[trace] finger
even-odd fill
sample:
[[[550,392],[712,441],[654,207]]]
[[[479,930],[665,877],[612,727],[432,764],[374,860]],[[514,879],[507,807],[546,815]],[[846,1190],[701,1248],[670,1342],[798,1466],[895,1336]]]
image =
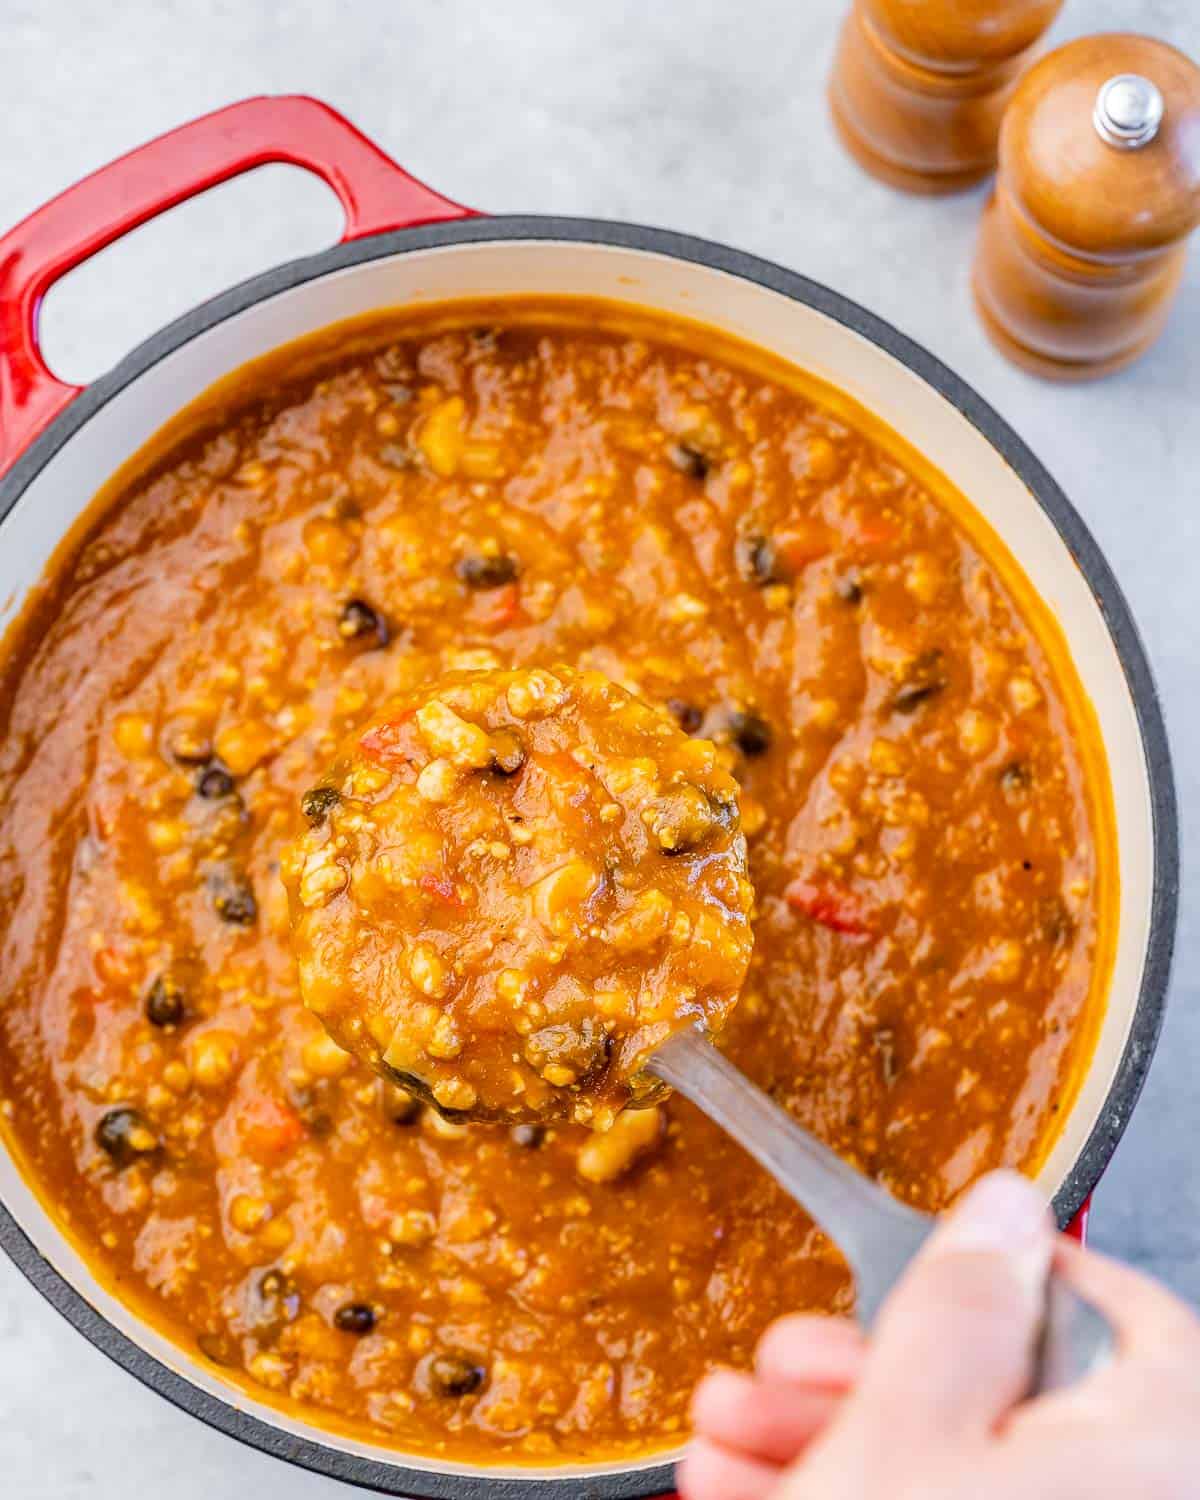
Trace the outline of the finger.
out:
[[[868,1348],[866,1337],[858,1327],[847,1320],[817,1315],[793,1314],[782,1318],[770,1325],[760,1340],[756,1352],[756,1371],[763,1381],[822,1387],[843,1392],[853,1387],[859,1379]]]
[[[1105,1429],[1092,1422],[1038,1434],[1034,1442],[997,1444],[990,1450],[986,1494],[1006,1500],[1016,1497],[1046,1496],[1056,1500],[1098,1500],[1102,1497],[1117,1497],[1121,1500],[1185,1500],[1195,1494],[1194,1477],[1200,1470],[1200,1448],[1194,1420],[1189,1426],[1161,1421],[1131,1424],[1118,1413]],[[968,1481],[949,1495],[976,1495]]]
[[[736,1454],[702,1437],[694,1438],[676,1469],[676,1485],[682,1500],[763,1500],[778,1484],[781,1472],[779,1467]]]
[[[1024,1395],[1031,1374],[1034,1337],[1043,1314],[1045,1281],[1054,1245],[1050,1218],[1035,1188],[1015,1172],[997,1172],[982,1179],[940,1225],[900,1281],[880,1314],[873,1351],[858,1388],[857,1413],[870,1430],[894,1430],[911,1443],[987,1432]]]
[[[1165,1347],[1176,1349],[1183,1343],[1200,1349],[1200,1320],[1187,1304],[1145,1274],[1062,1238],[1055,1247],[1055,1268],[1085,1299],[1106,1315],[1116,1330],[1120,1349],[1147,1352]]]
[[[751,1458],[781,1464],[793,1462],[839,1410],[843,1396],[830,1390],[769,1384],[738,1372],[720,1369],[707,1376],[697,1387],[692,1403],[692,1421],[696,1432],[711,1441]]]

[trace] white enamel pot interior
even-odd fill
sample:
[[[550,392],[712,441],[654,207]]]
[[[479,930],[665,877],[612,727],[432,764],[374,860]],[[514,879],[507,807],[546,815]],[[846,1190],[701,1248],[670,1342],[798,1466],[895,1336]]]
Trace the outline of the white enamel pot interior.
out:
[[[933,462],[972,502],[1008,548],[1060,624],[1102,734],[1113,781],[1121,895],[1119,932],[1109,1002],[1090,1070],[1039,1179],[1064,1223],[1077,1211],[1108,1159],[1136,1098],[1159,1029],[1173,936],[1177,879],[1176,824],[1170,765],[1157,697],[1133,622],[1109,570],[1075,512],[1021,441],[970,389],[922,350],[865,311],[800,276],[715,245],[636,227],[571,220],[499,218],[378,235],[281,268],[218,297],[148,341],[68,408],[0,483],[0,629],[19,607],[58,543],[101,483],[187,403],[246,362],[340,320],[402,305],[505,294],[584,295],[684,315],[771,351],[849,393]],[[0,1241],[34,1283],[97,1345],[170,1399],[232,1435],[323,1473],[390,1493],[422,1497],[603,1500],[660,1494],[670,1489],[669,1454],[636,1464],[490,1469],[429,1461],[335,1435],[274,1410],[224,1382],[214,1368],[145,1326],[100,1284],[57,1229],[6,1155],[0,1152]]]

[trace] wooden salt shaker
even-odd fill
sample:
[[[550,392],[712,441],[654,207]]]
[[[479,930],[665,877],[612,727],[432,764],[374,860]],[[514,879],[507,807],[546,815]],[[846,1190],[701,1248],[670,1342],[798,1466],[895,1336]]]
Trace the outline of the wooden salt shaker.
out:
[[[1059,11],[1063,0],[854,0],[841,33],[830,81],[830,102],[834,123],[846,147],[867,171],[898,188],[930,194],[958,191],[986,177],[994,168],[1002,115],[1040,37]]]
[[[1200,220],[1200,67],[1168,44],[1133,34],[1108,34],[1079,39],[1046,56],[1022,80],[1003,123],[996,190],[984,211],[973,275],[976,302],[988,333],[1007,356],[1033,372],[1056,379],[1088,379],[1107,373],[1135,360],[1163,330],[1182,273],[1188,236]]]

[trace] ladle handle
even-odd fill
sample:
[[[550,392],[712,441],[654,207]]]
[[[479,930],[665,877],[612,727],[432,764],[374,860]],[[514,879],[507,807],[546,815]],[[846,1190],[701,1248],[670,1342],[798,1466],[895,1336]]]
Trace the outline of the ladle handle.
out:
[[[776,1104],[697,1031],[689,1029],[672,1036],[652,1057],[647,1069],[690,1099],[758,1161],[813,1217],[840,1247],[856,1276],[858,1319],[869,1328],[891,1289],[934,1228],[936,1220],[901,1203],[880,1186],[850,1166]],[[1103,1316],[1054,1274],[1048,1280],[1046,1313],[1036,1347],[1031,1394],[1072,1384],[1110,1357],[1114,1342],[1113,1330]]]

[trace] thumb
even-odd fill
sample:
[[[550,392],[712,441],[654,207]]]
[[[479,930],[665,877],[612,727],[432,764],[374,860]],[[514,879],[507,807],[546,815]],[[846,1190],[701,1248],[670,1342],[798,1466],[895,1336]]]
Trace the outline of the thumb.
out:
[[[880,1313],[873,1350],[859,1390],[861,1412],[871,1430],[900,1432],[911,1442],[988,1431],[1026,1392],[1031,1374],[1034,1347],[1044,1310],[1045,1288],[1054,1242],[1052,1222],[1034,1186],[1016,1172],[1002,1171],[983,1178],[947,1216],[906,1272]]]

